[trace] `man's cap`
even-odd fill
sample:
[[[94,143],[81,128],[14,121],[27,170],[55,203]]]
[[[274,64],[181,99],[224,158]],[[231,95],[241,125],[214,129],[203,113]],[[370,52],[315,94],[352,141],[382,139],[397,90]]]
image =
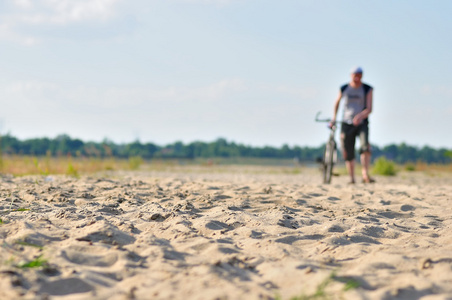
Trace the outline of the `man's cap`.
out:
[[[363,73],[363,69],[360,67],[353,67],[351,70],[351,74],[361,74]]]

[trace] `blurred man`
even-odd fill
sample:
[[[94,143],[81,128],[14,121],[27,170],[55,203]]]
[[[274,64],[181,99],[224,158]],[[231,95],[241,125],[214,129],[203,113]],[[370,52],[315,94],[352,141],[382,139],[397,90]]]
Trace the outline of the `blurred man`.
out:
[[[340,103],[343,98],[344,100],[343,122],[341,128],[341,144],[347,170],[350,176],[350,183],[354,185],[355,181],[354,168],[355,170],[355,143],[356,137],[360,137],[360,156],[362,167],[362,179],[364,183],[371,183],[376,181],[369,176],[369,169],[371,157],[371,149],[368,138],[369,133],[368,124],[368,117],[372,111],[373,91],[372,87],[362,82],[363,71],[361,67],[352,68],[351,75],[351,79],[349,83],[344,85],[340,88],[339,94],[335,102],[334,113],[330,126],[335,124]]]

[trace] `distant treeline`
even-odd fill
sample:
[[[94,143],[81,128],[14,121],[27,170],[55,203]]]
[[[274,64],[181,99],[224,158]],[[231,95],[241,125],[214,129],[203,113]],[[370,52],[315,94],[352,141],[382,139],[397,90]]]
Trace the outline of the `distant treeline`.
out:
[[[315,147],[305,147],[284,145],[278,148],[269,146],[257,147],[234,143],[222,138],[212,142],[202,142],[198,141],[187,144],[179,142],[162,146],[151,143],[142,143],[138,141],[125,144],[117,144],[108,140],[101,142],[85,142],[79,139],[74,139],[66,135],[61,135],[53,139],[49,138],[36,138],[24,140],[20,140],[8,134],[1,137],[1,148],[4,154],[19,155],[50,156],[59,156],[68,155],[76,157],[98,157],[102,158],[109,157],[125,158],[138,156],[147,159],[159,158],[180,159],[231,157],[276,158],[280,159],[285,158],[296,159],[302,162],[312,162],[322,156],[323,146]],[[451,163],[452,151],[443,148],[437,149],[426,146],[420,148],[402,143],[398,145],[392,144],[381,148],[373,144],[373,159],[383,156],[400,164],[419,161],[427,163]]]

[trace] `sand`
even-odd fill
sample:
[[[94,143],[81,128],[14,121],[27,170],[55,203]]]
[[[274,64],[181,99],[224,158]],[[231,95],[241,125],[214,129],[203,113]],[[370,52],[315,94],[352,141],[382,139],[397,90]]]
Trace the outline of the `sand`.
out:
[[[294,297],[309,299],[452,299],[452,174],[405,173],[394,177],[376,177],[378,183],[348,185],[346,176],[336,177],[332,185],[322,185],[317,170],[309,169],[291,173],[291,169],[248,167],[205,168],[194,169],[181,168],[170,171],[122,173],[114,173],[78,178],[59,176],[2,177],[0,183],[1,238],[0,299],[290,299]],[[38,259],[44,266],[24,268],[24,263]]]

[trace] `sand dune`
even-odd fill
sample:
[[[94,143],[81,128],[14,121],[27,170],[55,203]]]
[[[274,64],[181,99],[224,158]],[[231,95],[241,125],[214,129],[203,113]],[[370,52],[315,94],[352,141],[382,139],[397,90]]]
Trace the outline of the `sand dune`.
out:
[[[452,299],[452,175],[431,176],[419,173],[409,173],[390,178],[377,177],[378,183],[347,185],[345,177],[334,178],[333,185],[322,185],[317,170],[304,170],[299,174],[284,174],[278,168],[236,168],[212,169],[122,173],[76,179],[67,177],[2,177],[0,192],[1,223],[0,228],[1,247],[0,299],[283,299],[325,293],[331,299]],[[43,267],[25,268],[24,263],[34,261],[46,260]]]

